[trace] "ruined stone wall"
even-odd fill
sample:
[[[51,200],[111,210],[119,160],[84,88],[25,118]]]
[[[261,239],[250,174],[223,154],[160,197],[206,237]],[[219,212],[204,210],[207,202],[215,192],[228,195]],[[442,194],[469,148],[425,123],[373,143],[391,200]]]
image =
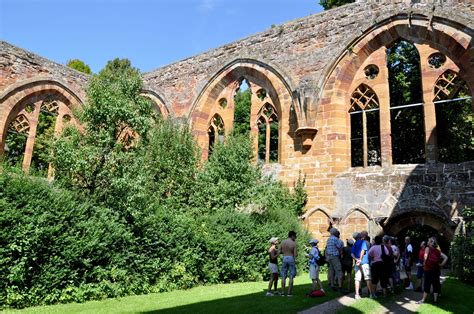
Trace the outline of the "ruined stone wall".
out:
[[[286,80],[292,89],[296,89],[301,81],[308,81],[321,89],[332,63],[349,47],[352,41],[375,24],[385,19],[398,14],[406,14],[407,18],[410,12],[424,15],[429,17],[433,15],[460,23],[474,29],[474,22],[473,17],[474,7],[473,3],[457,4],[448,3],[435,5],[428,3],[413,4],[404,2],[391,4],[391,1],[376,1],[379,3],[368,3],[364,2],[347,5],[280,25],[273,26],[268,30],[244,39],[209,51],[150,72],[145,75],[146,84],[157,90],[174,110],[177,116],[189,116],[191,107],[210,79],[227,64],[237,59],[254,59],[269,65],[276,69]]]
[[[216,112],[224,119],[227,134],[233,123],[233,95],[241,78],[249,78],[253,94],[251,117],[255,117],[264,101],[274,105],[279,115],[279,163],[266,165],[265,169],[291,186],[300,174],[305,175],[308,200],[304,221],[312,235],[324,241],[329,225],[339,226],[345,237],[355,230],[365,229],[376,230],[385,227],[397,230],[395,225],[408,222],[402,215],[408,211],[424,213],[421,219],[432,217],[430,210],[436,211],[437,218],[429,223],[435,226],[444,212],[450,220],[465,205],[474,205],[472,197],[472,162],[461,165],[436,164],[436,125],[432,95],[432,86],[443,70],[449,69],[460,73],[474,92],[474,4],[470,1],[450,1],[365,0],[269,28],[263,32],[145,74],[145,95],[153,100],[162,114],[189,123],[200,145],[205,149],[208,123]],[[88,76],[0,41],[0,104],[0,140],[4,142],[8,125],[19,113],[28,118],[32,128],[26,152],[31,157],[39,108],[46,95],[56,94],[64,107],[62,115],[67,115],[70,107],[82,103]],[[401,37],[414,42],[419,51],[422,64],[425,105],[425,127],[427,142],[427,165],[392,166],[391,156],[390,121],[385,48]],[[361,83],[367,84],[377,93],[380,103],[382,166],[351,169],[349,105],[352,91]],[[445,68],[434,70],[427,66],[426,57],[439,50],[449,58]],[[369,82],[362,69],[369,64],[377,64],[381,70],[377,78]],[[258,99],[255,94],[262,87],[270,96],[263,101]],[[24,113],[25,106],[32,103],[38,108],[32,113]],[[229,101],[226,107],[219,106],[221,96]],[[314,138],[303,138],[307,130]],[[47,79],[39,85],[34,82],[41,79]],[[390,218],[403,217],[398,222]]]
[[[342,226],[354,224],[349,221],[351,211],[356,210],[365,213],[373,219],[384,218],[383,222],[380,227],[390,232],[392,230],[396,231],[406,226],[396,226],[397,222],[407,214],[413,213],[430,215],[445,221],[450,221],[460,216],[459,212],[466,206],[472,206],[474,202],[474,161],[457,164],[444,164],[396,165],[380,169],[379,167],[369,167],[364,169],[354,168],[347,172],[336,177],[334,186],[337,198],[334,215]],[[352,231],[348,230],[344,235],[349,237]]]
[[[71,89],[83,100],[85,96],[85,88],[89,76],[60,64],[56,63],[37,55],[14,46],[4,41],[0,41],[0,95],[2,95],[7,89],[19,84],[25,83],[31,80],[42,78],[50,78],[61,82]]]

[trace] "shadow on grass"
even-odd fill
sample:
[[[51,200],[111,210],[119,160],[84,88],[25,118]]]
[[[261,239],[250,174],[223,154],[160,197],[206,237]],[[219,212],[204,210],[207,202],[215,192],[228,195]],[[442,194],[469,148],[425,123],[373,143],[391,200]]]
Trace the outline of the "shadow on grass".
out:
[[[297,312],[325,302],[339,296],[339,293],[328,291],[326,296],[314,298],[305,295],[311,290],[311,284],[296,285],[294,287],[293,297],[283,296],[275,296],[269,297],[265,296],[266,289],[262,289],[260,293],[254,293],[232,297],[228,297],[219,299],[194,303],[163,309],[147,311],[142,313],[234,313],[297,313]]]

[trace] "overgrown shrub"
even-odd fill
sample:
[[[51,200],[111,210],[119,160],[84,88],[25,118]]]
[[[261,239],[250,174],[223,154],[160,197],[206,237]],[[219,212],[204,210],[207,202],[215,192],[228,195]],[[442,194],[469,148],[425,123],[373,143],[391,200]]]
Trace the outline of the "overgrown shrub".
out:
[[[51,183],[5,167],[0,168],[0,306],[17,307],[97,299],[191,287],[199,284],[254,280],[267,276],[267,240],[274,235],[285,239],[289,230],[298,231],[300,251],[307,237],[298,220],[305,202],[304,181],[300,180],[292,191],[278,181],[264,176],[254,162],[249,136],[238,135],[227,138],[225,143],[216,145],[208,162],[200,165],[200,154],[191,132],[171,119],[164,121],[150,114],[150,105],[139,96],[141,81],[139,74],[126,60],[115,60],[93,78],[88,90],[88,102],[76,116],[85,129],[69,126],[53,144],[52,162],[55,170],[55,180]],[[130,128],[135,137],[127,141],[121,135],[125,128]]]
[[[455,237],[451,245],[450,253],[451,253],[452,260],[451,264],[454,275],[463,281],[474,284],[474,271],[473,267],[474,263],[474,208],[465,208],[462,213],[465,221],[464,229],[457,235]]]

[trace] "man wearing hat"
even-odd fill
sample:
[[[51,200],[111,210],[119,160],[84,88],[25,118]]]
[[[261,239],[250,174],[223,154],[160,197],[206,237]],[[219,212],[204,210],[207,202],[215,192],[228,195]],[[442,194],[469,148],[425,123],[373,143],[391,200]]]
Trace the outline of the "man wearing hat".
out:
[[[310,278],[312,281],[312,291],[316,290],[316,285],[318,284],[320,288],[320,289],[323,293],[324,291],[322,284],[322,283],[319,278],[319,265],[316,263],[318,262],[320,253],[318,247],[317,249],[317,245],[319,241],[316,239],[312,239],[308,241],[312,248],[307,256],[309,259],[309,272]]]
[[[269,257],[269,262],[268,266],[270,271],[270,277],[268,285],[268,290],[266,294],[266,296],[273,296],[275,292],[276,294],[277,292],[278,280],[278,261],[279,251],[276,247],[279,241],[280,240],[276,237],[272,237],[269,241],[270,245],[271,245],[268,251]],[[274,286],[274,292],[272,292],[272,286]]]

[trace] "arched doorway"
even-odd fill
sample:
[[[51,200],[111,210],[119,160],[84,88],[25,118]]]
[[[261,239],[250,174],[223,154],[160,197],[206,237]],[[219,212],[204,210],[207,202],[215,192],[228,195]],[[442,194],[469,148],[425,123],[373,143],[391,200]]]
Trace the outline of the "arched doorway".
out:
[[[454,222],[452,226],[450,220],[434,214],[413,211],[389,218],[389,220],[384,224],[383,229],[385,233],[396,237],[401,248],[404,248],[404,240],[406,236],[410,237],[412,245],[414,249],[414,253],[417,254],[421,241],[425,241],[430,237],[435,236],[437,239],[442,251],[448,253],[449,249],[449,245],[454,236]]]

